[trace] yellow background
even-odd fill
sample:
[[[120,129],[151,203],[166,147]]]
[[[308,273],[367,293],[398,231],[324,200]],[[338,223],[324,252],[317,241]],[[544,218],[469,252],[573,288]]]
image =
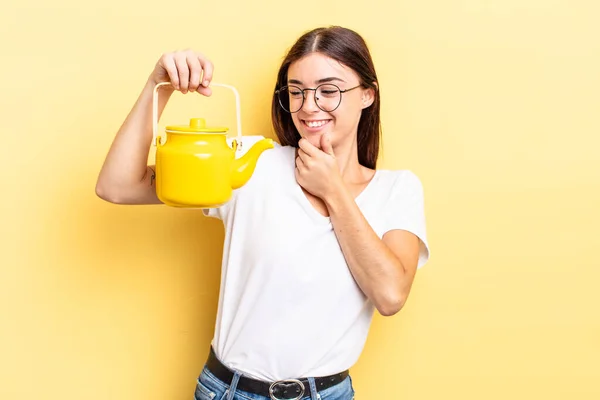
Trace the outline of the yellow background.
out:
[[[393,318],[376,317],[364,354],[352,371],[358,400],[391,399],[600,399],[600,294],[600,233],[600,125],[598,115],[600,103],[600,3],[590,0],[520,0],[322,1],[106,1],[101,2],[21,0],[0,5],[1,224],[0,283],[0,399],[174,400],[190,399],[209,346],[215,316],[223,229],[219,221],[206,219],[199,212],[158,206],[116,206],[99,200],[94,193],[95,180],[110,143],[162,52],[190,47],[205,52],[216,64],[215,81],[232,84],[241,91],[244,133],[272,136],[269,106],[276,70],[287,48],[304,31],[321,25],[338,24],[358,30],[370,44],[382,86],[384,145],[380,168],[412,168],[423,180],[432,260],[418,275],[406,308]],[[160,124],[182,124],[192,115],[234,127],[233,97],[222,92],[211,99],[175,94]],[[299,329],[310,329],[305,315],[299,322]]]

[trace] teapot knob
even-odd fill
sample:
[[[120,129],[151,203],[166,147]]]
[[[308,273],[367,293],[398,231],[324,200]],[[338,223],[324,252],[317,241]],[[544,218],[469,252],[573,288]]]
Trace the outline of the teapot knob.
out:
[[[201,118],[191,118],[190,121],[190,128],[203,129],[207,128],[206,127],[206,123],[205,119]]]

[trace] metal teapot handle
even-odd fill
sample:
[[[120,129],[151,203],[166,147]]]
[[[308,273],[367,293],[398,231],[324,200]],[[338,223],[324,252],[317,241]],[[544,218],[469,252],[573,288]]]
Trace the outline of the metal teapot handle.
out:
[[[234,144],[234,148],[240,151],[241,149],[241,139],[242,135],[241,120],[241,114],[240,97],[238,91],[232,86],[225,84],[216,83],[212,82],[210,86],[217,86],[227,88],[233,91],[235,96],[236,102],[237,135],[237,143]],[[153,138],[152,142],[155,146],[157,145],[158,131],[158,90],[161,86],[170,85],[172,84],[169,82],[162,82],[157,84],[154,88],[153,93]]]

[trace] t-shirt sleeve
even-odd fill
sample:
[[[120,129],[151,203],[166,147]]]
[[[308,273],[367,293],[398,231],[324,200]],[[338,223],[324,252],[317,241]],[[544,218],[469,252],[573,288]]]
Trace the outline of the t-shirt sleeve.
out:
[[[240,191],[244,190],[245,185],[240,188],[232,190],[231,198],[225,203],[220,206],[216,207],[208,208],[203,208],[202,211],[205,216],[215,218],[225,222],[232,209],[234,208],[240,194]]]
[[[218,207],[210,208],[203,208],[202,211],[205,216],[219,219],[224,221],[229,211],[235,202],[237,195],[237,190],[234,190],[231,199],[226,203]]]
[[[409,171],[403,171],[397,177],[388,202],[386,215],[387,215],[384,233],[393,230],[404,230],[412,233],[418,237],[420,241],[419,257],[417,268],[421,268],[429,259],[430,254],[426,231],[426,222],[424,208],[424,200],[423,187],[419,178],[413,173]]]

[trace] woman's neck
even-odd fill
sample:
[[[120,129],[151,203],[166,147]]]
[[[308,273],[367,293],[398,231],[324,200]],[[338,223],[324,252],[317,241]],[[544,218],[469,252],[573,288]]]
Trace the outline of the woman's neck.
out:
[[[333,149],[338,166],[343,180],[348,183],[362,182],[367,177],[364,175],[371,175],[372,173],[369,169],[363,166],[359,163],[357,145],[356,141],[341,142]]]

